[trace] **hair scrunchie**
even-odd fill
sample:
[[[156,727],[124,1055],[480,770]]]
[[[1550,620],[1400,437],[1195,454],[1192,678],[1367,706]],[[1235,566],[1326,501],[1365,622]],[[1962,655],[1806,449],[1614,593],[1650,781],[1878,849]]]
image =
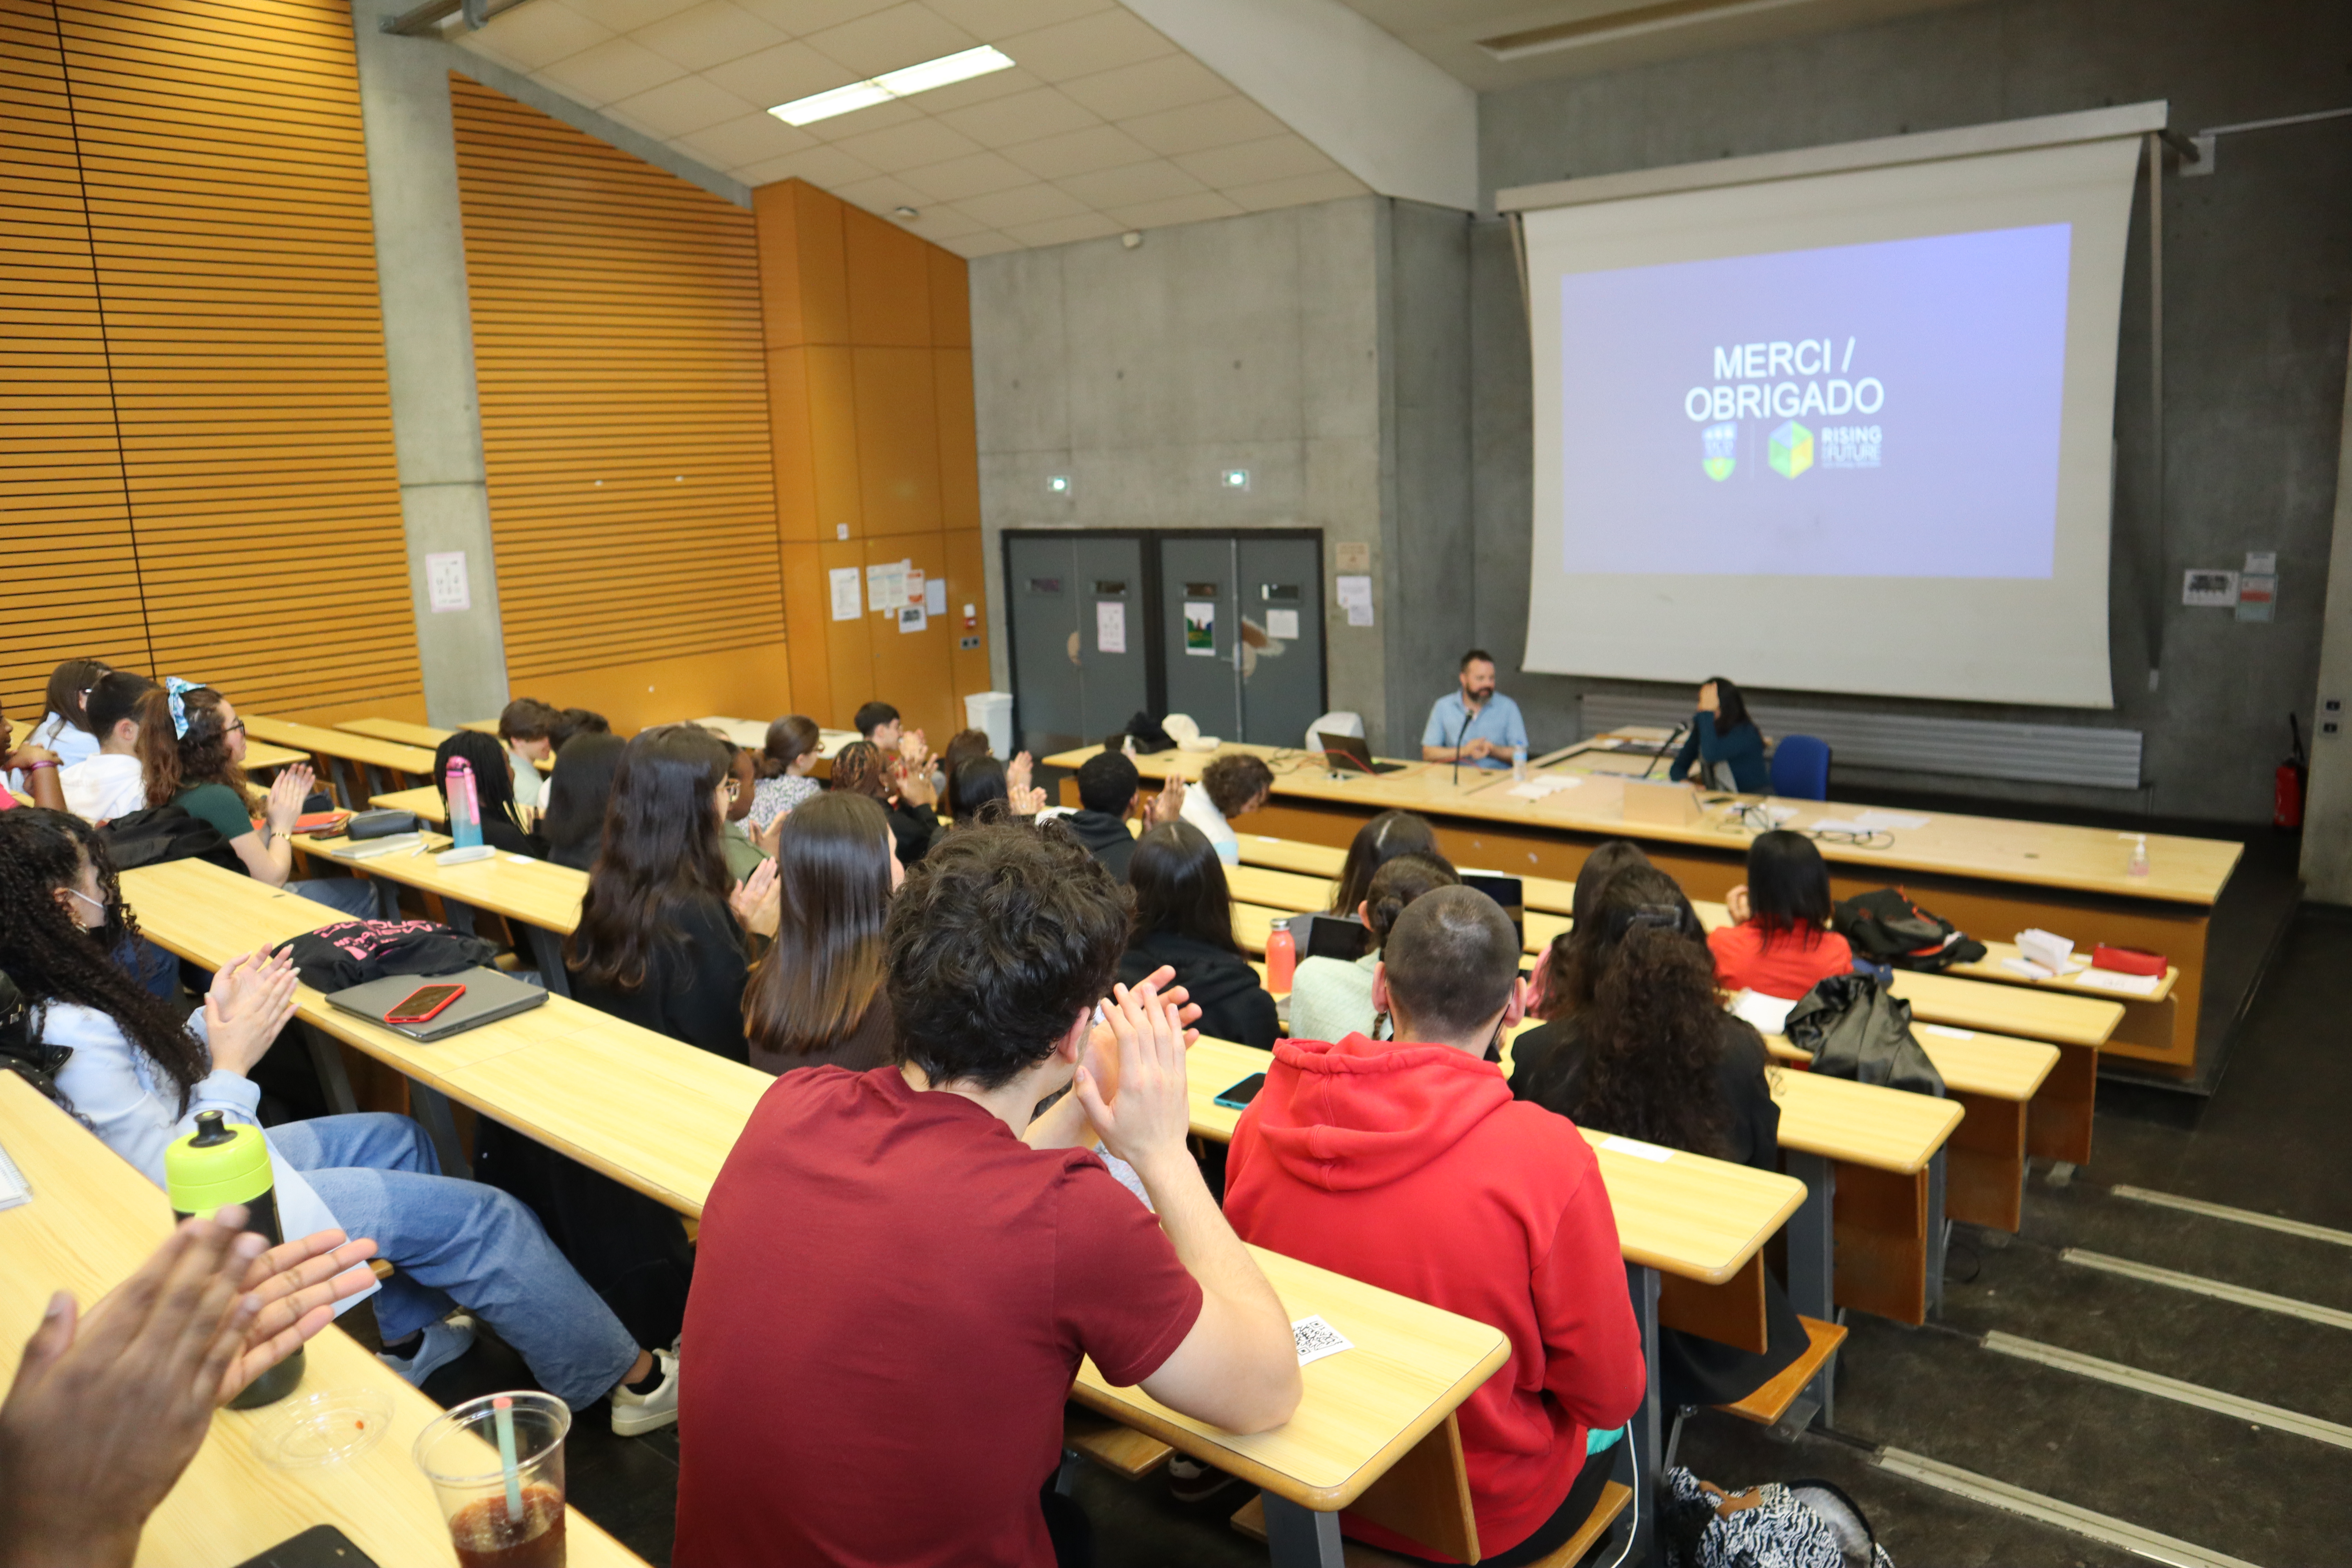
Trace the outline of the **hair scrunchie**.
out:
[[[169,710],[174,729],[175,739],[185,739],[190,725],[184,704],[184,693],[202,689],[204,683],[189,681],[176,677],[166,677],[164,682]]]

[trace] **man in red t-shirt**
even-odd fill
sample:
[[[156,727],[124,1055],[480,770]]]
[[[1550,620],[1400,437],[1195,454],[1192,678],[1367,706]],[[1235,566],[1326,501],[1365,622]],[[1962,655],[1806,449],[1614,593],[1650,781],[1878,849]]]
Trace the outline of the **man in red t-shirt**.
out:
[[[1286,1310],[1219,1212],[1189,1153],[1183,1030],[1172,1001],[1111,984],[1129,929],[1128,894],[1069,832],[1049,824],[965,827],[941,840],[909,874],[889,914],[887,984],[900,1063],[858,1075],[831,1065],[785,1074],[762,1098],[716,1182],[704,1214],[683,1335],[695,1345],[680,1390],[681,1462],[674,1559],[677,1564],[1047,1565],[1057,1561],[1039,1496],[1059,1460],[1063,1405],[1082,1358],[1194,1418],[1244,1433],[1286,1422],[1302,1387]],[[1085,1142],[1089,1130],[1139,1175],[1158,1218],[1117,1183]],[[1073,1085],[1073,1092],[1033,1121],[1037,1103]],[[1091,1021],[1108,991],[1106,1029]]]
[[[1644,1366],[1612,1209],[1592,1152],[1573,1123],[1513,1095],[1487,1050],[1522,1014],[1517,934],[1496,903],[1479,890],[1456,886],[1424,894],[1402,914],[1384,942],[1372,1002],[1394,1019],[1394,1040],[1279,1041],[1263,1089],[1237,1123],[1228,1159],[1225,1208],[1238,1233],[1256,1244],[1501,1329],[1510,1340],[1511,1359],[1459,1407],[1460,1431],[1483,1562],[1507,1566],[1538,1561],[1559,1549],[1591,1512],[1615,1455],[1589,1451],[1589,1432],[1621,1428],[1643,1400]],[[1425,1557],[1431,1548],[1350,1514],[1341,1521],[1347,1533],[1389,1550]]]

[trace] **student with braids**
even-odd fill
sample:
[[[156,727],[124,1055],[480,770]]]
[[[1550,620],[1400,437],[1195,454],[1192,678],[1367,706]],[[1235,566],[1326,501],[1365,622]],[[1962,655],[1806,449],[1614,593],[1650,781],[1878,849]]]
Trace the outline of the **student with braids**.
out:
[[[612,1393],[616,1429],[626,1435],[675,1420],[675,1363],[646,1354],[562,1258],[523,1205],[483,1184],[440,1176],[433,1144],[407,1117],[358,1113],[281,1124],[266,1132],[284,1232],[299,1237],[331,1228],[372,1237],[398,1271],[377,1293],[375,1313],[388,1363],[415,1384],[471,1346],[471,1322],[450,1315],[462,1306],[489,1321],[544,1386],[577,1408]],[[31,1027],[42,1043],[72,1050],[54,1078],[60,1098],[106,1144],[161,1186],[166,1146],[192,1130],[201,1110],[253,1124],[259,1091],[247,1076],[292,1016],[296,981],[290,963],[264,951],[233,960],[215,975],[201,1009],[184,1025],[177,1011],[142,988],[108,955],[138,931],[96,832],[68,814],[22,808],[0,816],[0,968],[16,980],[31,1009]]]
[[[448,796],[447,774],[452,761],[463,757],[473,774],[484,844],[501,852],[545,859],[548,848],[544,841],[526,829],[516,785],[519,776],[511,752],[496,738],[477,731],[458,730],[443,740],[435,750],[434,782],[446,811]],[[536,769],[526,765],[537,787]]]
[[[1590,914],[1579,919],[1545,994],[1545,1025],[1519,1035],[1513,1046],[1512,1092],[1588,1128],[1770,1171],[1777,1168],[1779,1110],[1771,1096],[1763,1042],[1754,1028],[1724,1009],[1706,932],[1674,879],[1648,865],[1628,865],[1607,879]],[[1732,1403],[1747,1396],[1803,1352],[1808,1338],[1780,1285],[1767,1275],[1768,1350],[1760,1354],[1667,1330],[1660,1337],[1661,1388],[1668,1403],[1691,1405]]]
[[[175,805],[216,828],[252,877],[362,919],[377,914],[374,891],[367,882],[352,877],[289,880],[295,858],[290,834],[312,785],[312,771],[306,763],[282,768],[263,797],[263,818],[257,826],[251,809],[251,792],[241,766],[247,745],[244,725],[225,695],[207,686],[169,677],[163,688],[149,687],[140,703],[137,744],[143,769],[146,808]],[[93,699],[93,712],[113,678],[109,677]]]
[[[1376,1039],[1391,1037],[1391,1026],[1374,1005],[1372,983],[1385,943],[1398,919],[1412,902],[1438,888],[1458,885],[1461,879],[1451,865],[1434,852],[1414,851],[1390,859],[1372,875],[1365,894],[1351,911],[1369,928],[1368,952],[1356,961],[1312,955],[1298,962],[1290,995],[1290,1033],[1297,1040],[1338,1041],[1358,1032]]]
[[[831,789],[864,795],[882,805],[888,818],[897,855],[903,868],[910,869],[919,863],[942,831],[935,810],[936,799],[927,771],[914,770],[898,778],[892,760],[869,741],[846,743],[833,760]]]

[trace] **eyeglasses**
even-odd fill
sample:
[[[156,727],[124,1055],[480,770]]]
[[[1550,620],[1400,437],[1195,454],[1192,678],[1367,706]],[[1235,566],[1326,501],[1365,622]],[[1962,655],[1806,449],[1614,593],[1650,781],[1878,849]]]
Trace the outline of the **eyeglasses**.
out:
[[[739,798],[740,792],[740,781],[731,776],[723,781],[721,786],[730,799]]]
[[[224,735],[232,732],[241,733],[246,731],[246,723],[240,720],[224,727],[223,731]]]

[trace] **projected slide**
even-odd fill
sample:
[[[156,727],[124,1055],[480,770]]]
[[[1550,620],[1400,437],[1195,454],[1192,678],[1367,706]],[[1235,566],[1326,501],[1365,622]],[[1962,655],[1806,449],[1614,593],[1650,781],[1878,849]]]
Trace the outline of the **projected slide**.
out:
[[[1562,275],[1559,279],[1562,556],[1572,574],[2050,579],[2055,556],[2072,226],[2064,223]]]

